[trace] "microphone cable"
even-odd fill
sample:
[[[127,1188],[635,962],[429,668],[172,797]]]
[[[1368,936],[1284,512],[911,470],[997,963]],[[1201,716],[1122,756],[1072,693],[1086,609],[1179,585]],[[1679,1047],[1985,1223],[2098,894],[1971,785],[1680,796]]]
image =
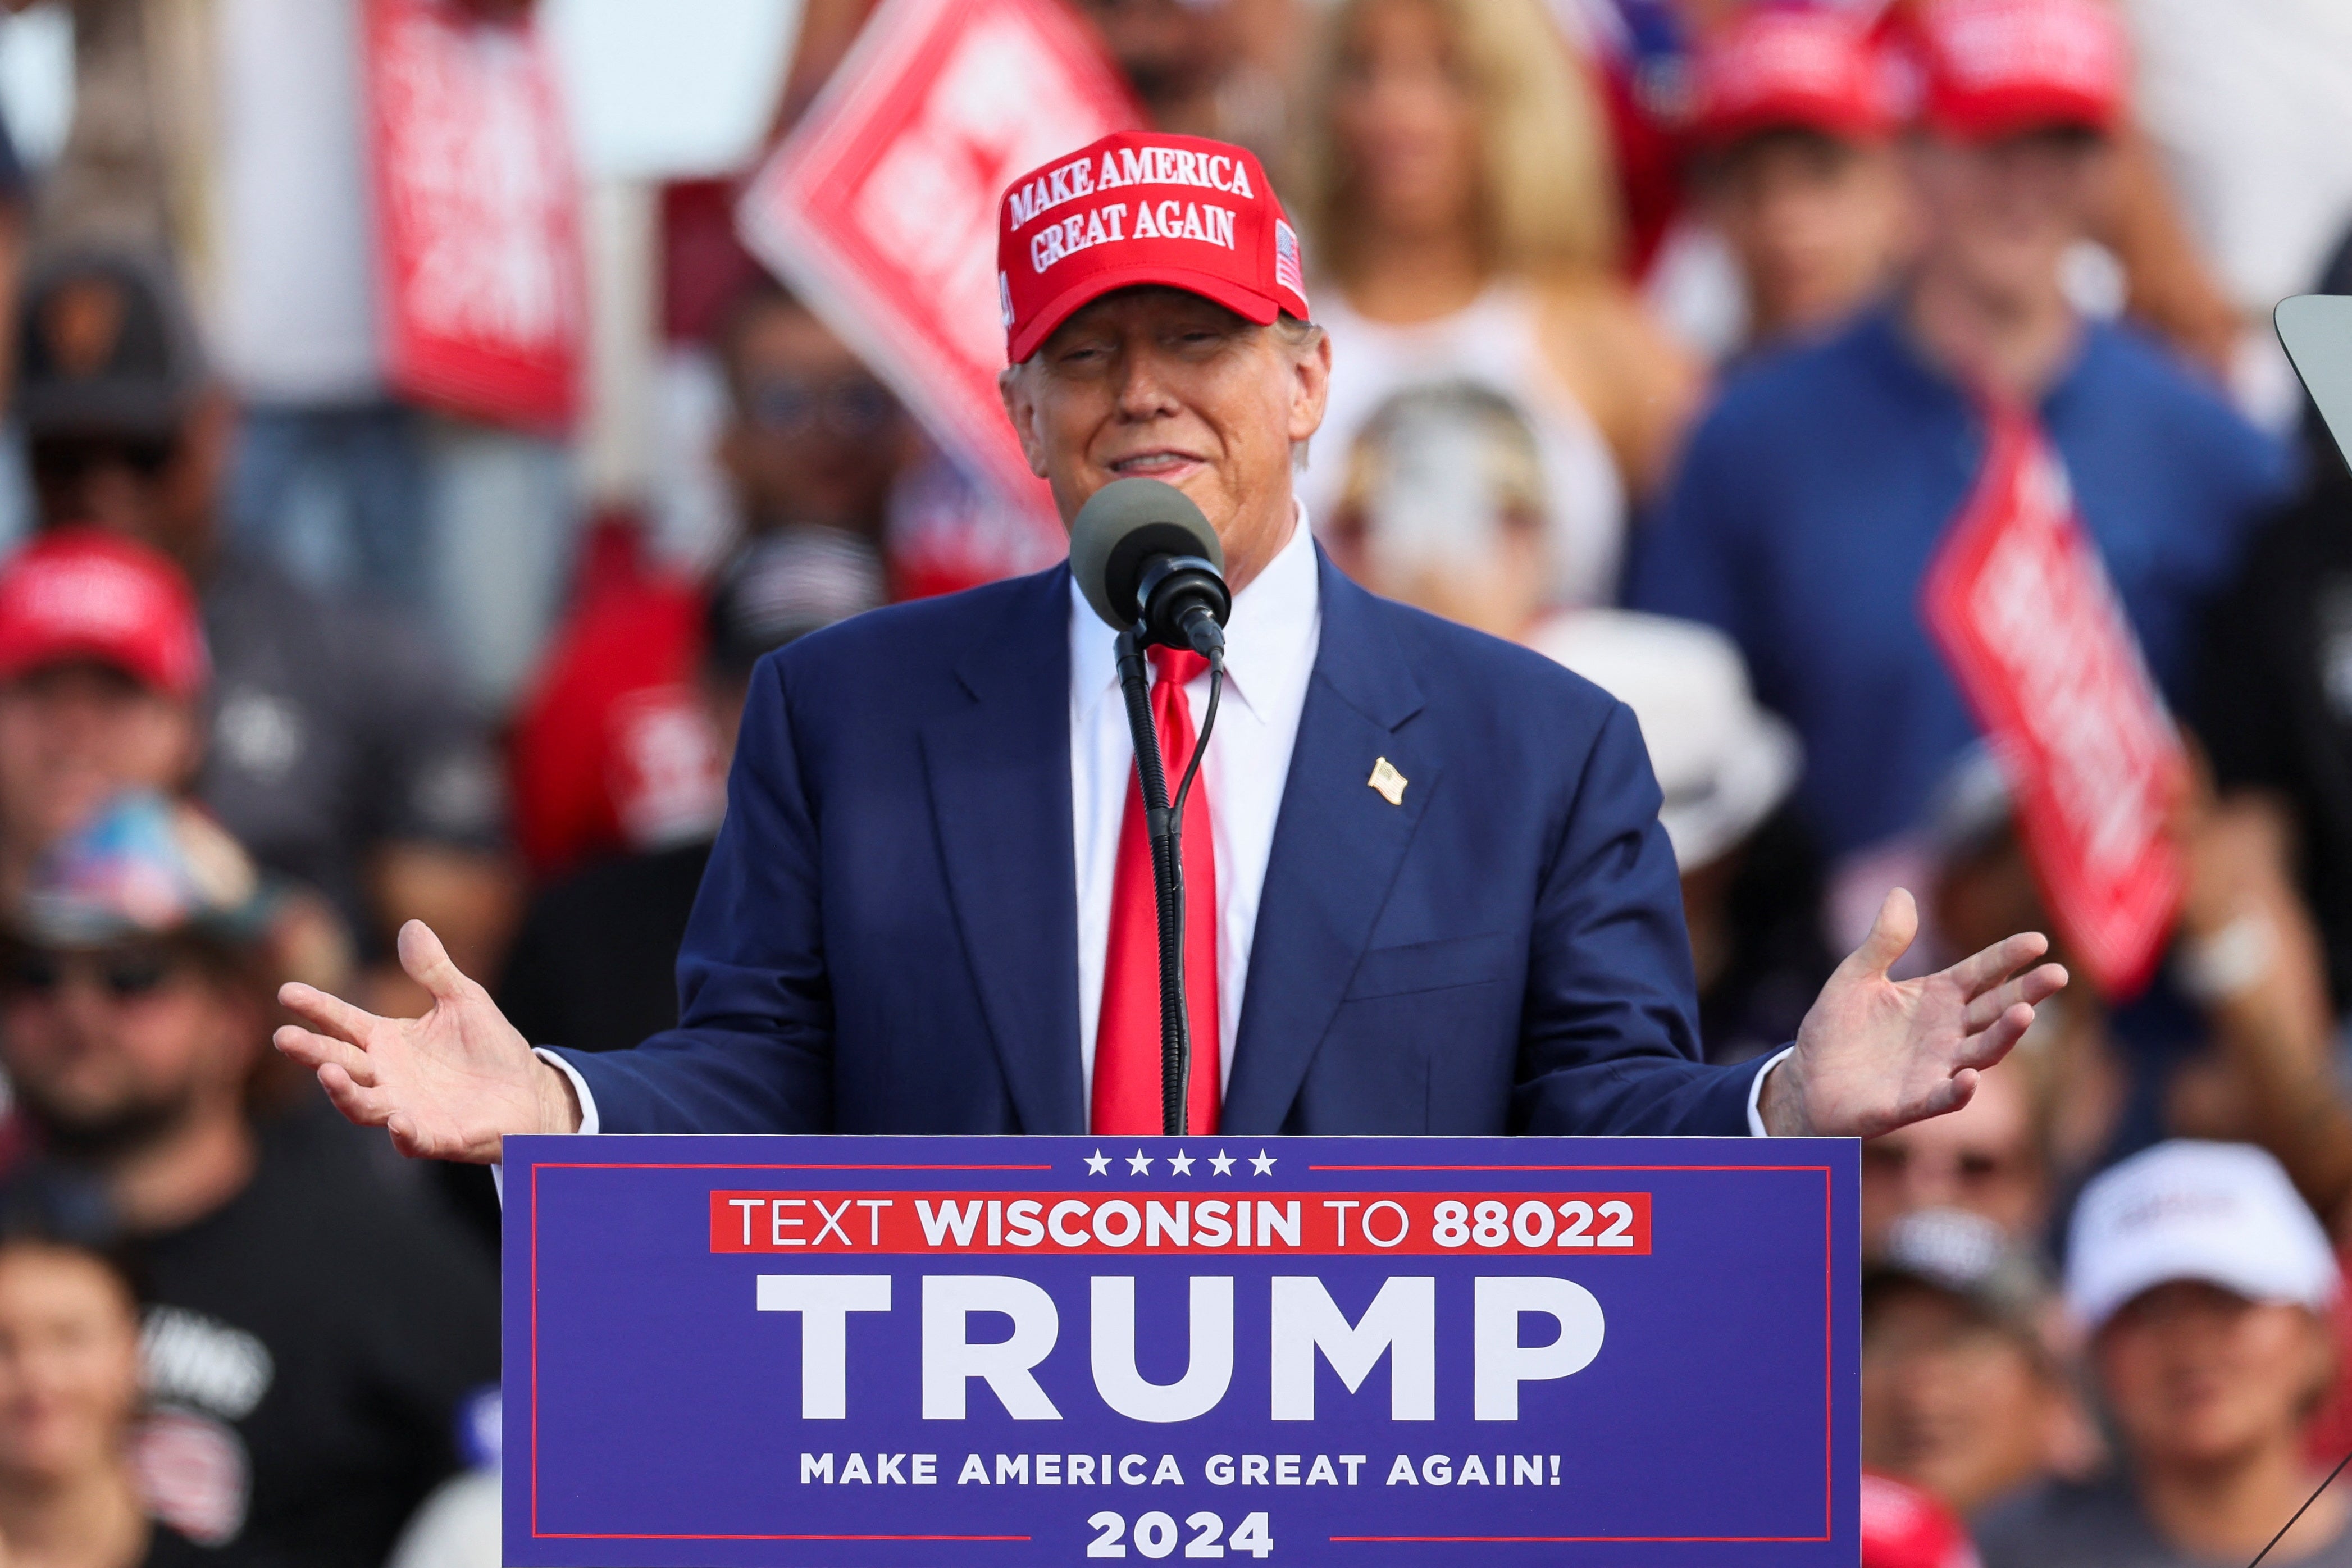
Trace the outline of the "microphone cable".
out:
[[[1181,882],[1183,816],[1189,795],[1201,766],[1217,717],[1224,679],[1223,650],[1221,638],[1206,652],[1210,679],[1209,696],[1199,734],[1171,805],[1170,860],[1180,872],[1175,884],[1175,918],[1181,955],[1185,917],[1183,906],[1188,894]],[[1176,1126],[1188,1133],[1190,1079],[1193,1055],[1188,1017],[1183,1018],[1176,1080],[1173,1089]]]
[[[2252,1561],[2248,1568],[2257,1568],[2284,1537],[2347,1468],[2352,1465],[2352,1452],[2347,1452],[2305,1501]]]

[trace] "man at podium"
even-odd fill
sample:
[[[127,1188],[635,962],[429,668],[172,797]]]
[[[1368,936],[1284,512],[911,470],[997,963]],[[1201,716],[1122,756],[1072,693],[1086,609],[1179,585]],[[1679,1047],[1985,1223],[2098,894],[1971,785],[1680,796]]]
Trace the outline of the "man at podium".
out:
[[[1625,706],[1541,657],[1372,596],[1331,568],[1292,497],[1292,475],[1322,416],[1331,347],[1311,319],[1295,234],[1251,153],[1202,139],[1127,132],[1039,169],[1007,191],[1000,212],[999,275],[1008,333],[1005,409],[1066,523],[1110,481],[1149,476],[1182,489],[1216,530],[1234,594],[1222,713],[1185,815],[1186,972],[1195,1055],[1190,1126],[1220,1133],[1869,1134],[1960,1106],[2065,979],[2039,934],[2018,934],[1936,975],[1896,984],[1887,973],[1916,931],[1911,898],[1898,891],[1815,1003],[1792,1046],[1761,1065],[1704,1066],[1675,869],[1642,736]],[[575,1055],[527,1043],[419,922],[400,933],[402,963],[437,999],[422,1019],[387,1020],[299,984],[282,997],[310,1026],[280,1028],[278,1047],[314,1069],[332,1102],[411,1154],[492,1163],[509,1132],[1152,1133],[1160,1130],[1158,975],[1149,856],[1111,641],[1066,568],[866,615],[800,640],[761,662],[742,722],[725,817],[680,954],[681,1025],[628,1052]],[[1196,656],[1154,648],[1151,709],[1166,756],[1189,755],[1210,684]]]

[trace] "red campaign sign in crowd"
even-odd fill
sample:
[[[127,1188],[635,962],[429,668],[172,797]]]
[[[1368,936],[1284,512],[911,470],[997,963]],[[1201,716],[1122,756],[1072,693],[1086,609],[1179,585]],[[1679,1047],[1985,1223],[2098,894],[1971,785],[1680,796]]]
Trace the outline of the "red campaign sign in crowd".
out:
[[[1095,39],[1055,0],[885,0],[811,111],[748,185],[737,215],[745,244],[792,284],[866,359],[967,468],[1030,513],[1058,552],[1062,535],[1046,490],[1030,471],[1003,414],[995,380],[1004,363],[1005,319],[994,265],[998,197],[1013,177],[1112,131],[1140,123],[1138,108]]]
[[[415,402],[491,423],[560,435],[575,416],[585,334],[585,284],[579,233],[578,184],[552,62],[545,40],[528,16],[499,24],[480,21],[444,0],[370,0],[366,13],[366,78],[386,376],[394,391]]]
[[[2182,750],[2108,575],[2079,518],[2063,461],[2034,419],[2005,407],[1990,412],[1987,458],[1972,495],[1940,547],[1923,587],[1923,614],[1965,696],[1990,739],[2010,782],[2021,834],[2054,921],[2097,987],[2111,998],[2135,994],[2153,974],[2182,893],[2183,867],[2165,829],[2186,773]]]
[[[1051,1193],[725,1191],[710,1194],[709,1242],[712,1253],[1055,1254],[1196,1254],[1206,1251],[1271,1250],[1297,1254],[1485,1252],[1510,1256],[1648,1256],[1652,1248],[1650,1193],[1363,1193],[1346,1196],[1283,1193],[1221,1197]]]

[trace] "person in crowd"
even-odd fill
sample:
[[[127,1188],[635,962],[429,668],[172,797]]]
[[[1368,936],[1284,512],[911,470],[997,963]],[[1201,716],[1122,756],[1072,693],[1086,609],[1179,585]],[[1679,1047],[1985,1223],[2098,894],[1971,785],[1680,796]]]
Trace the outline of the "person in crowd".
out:
[[[1698,994],[1701,1039],[1709,1061],[1734,1062],[1763,1058],[1791,1037],[1833,965],[1819,931],[1817,864],[1801,827],[1783,807],[1801,765],[1800,746],[1785,723],[1755,702],[1737,646],[1709,626],[1632,612],[1594,608],[1559,613],[1540,623],[1524,640],[1630,705],[1641,725],[1664,798],[1659,817],[1675,849]]]
[[[2053,1481],[1988,1514],[1976,1531],[1987,1568],[2157,1568],[2252,1561],[2296,1514],[2321,1479],[2307,1458],[2302,1429],[2332,1377],[2336,1352],[2324,1317],[2340,1291],[2339,1268],[2320,1226],[2272,1156],[2250,1146],[2180,1141],[2152,1147],[2103,1173],[2084,1189],[2070,1226],[2065,1292],[2120,1452],[2114,1471],[2089,1481]],[[2321,1492],[2275,1544],[2275,1561],[2328,1568],[2352,1562],[2352,1505],[2334,1488]]]
[[[31,279],[20,321],[21,410],[44,527],[95,526],[169,555],[198,587],[213,677],[200,719],[206,741],[193,776],[195,795],[271,868],[320,890],[347,920],[363,957],[376,958],[403,918],[446,920],[451,941],[494,965],[514,914],[515,881],[502,848],[502,790],[486,734],[422,628],[394,612],[305,588],[262,557],[221,539],[215,499],[237,419],[233,403],[209,377],[169,273],[129,253],[91,252],[52,258]],[[116,783],[176,790],[191,775],[158,765]],[[397,970],[377,965],[373,978],[388,997],[406,984]]]
[[[679,844],[603,858],[548,886],[534,898],[520,928],[499,992],[499,1005],[526,1037],[595,1050],[625,1048],[677,1023],[677,956],[718,824],[711,832]],[[884,589],[877,560],[834,530],[791,529],[753,538],[721,569],[706,614],[697,690],[718,749],[720,772],[730,761],[754,666],[763,655],[807,633],[881,604]]]
[[[257,1123],[246,1098],[270,1023],[268,981],[256,958],[274,893],[233,839],[190,806],[132,793],[54,847],[11,915],[0,979],[0,1058],[40,1152],[6,1174],[0,1208],[47,1233],[121,1248],[143,1289],[145,1384],[158,1409],[141,1437],[142,1457],[162,1479],[155,1506],[181,1531],[237,1562],[375,1568],[416,1501],[454,1468],[460,1416],[498,1379],[497,1289],[490,1267],[415,1184],[388,1181],[368,1149],[319,1108]]]
[[[202,707],[209,673],[198,607],[184,578],[168,558],[131,540],[85,527],[50,531],[0,566],[0,904],[21,898],[40,856],[125,787],[174,788],[194,774],[202,751]]]
[[[1614,596],[1630,497],[1658,480],[1699,392],[1696,367],[1650,322],[1614,271],[1620,234],[1605,124],[1595,92],[1538,0],[1349,0],[1332,8],[1297,188],[1321,273],[1317,312],[1335,345],[1330,395],[1318,442],[1343,452],[1387,399],[1412,384],[1469,379],[1513,401],[1537,433],[1548,510],[1563,541],[1549,591],[1558,603],[1595,603]],[[1339,499],[1339,465],[1308,468],[1299,487],[1310,521],[1323,527]]]
[[[2047,1115],[2039,1098],[2035,1063],[2014,1059],[1981,1076],[1978,1094],[1958,1113],[1869,1139],[1863,1144],[1860,1202],[1864,1257],[1890,1257],[1896,1229],[1912,1215],[1929,1211],[1968,1214],[1994,1227],[2009,1248],[2038,1249],[2048,1237],[2053,1195],[2042,1135]]]
[[[127,250],[179,271],[202,301],[225,383],[243,407],[243,440],[224,456],[225,520],[244,543],[318,585],[431,615],[470,699],[489,710],[505,707],[552,623],[571,552],[572,504],[563,445],[539,434],[433,414],[394,390],[383,324],[363,37],[367,7],[357,0],[229,0],[208,5],[152,5],[152,0],[70,0],[75,55],[73,112],[65,146],[36,205],[35,240],[40,251]],[[536,160],[531,110],[498,99],[529,86],[525,72],[447,72],[435,110],[477,130],[504,122],[504,135],[454,135],[445,145],[500,147],[512,163]],[[514,23],[536,0],[455,0],[441,11],[461,24]]]
[[[2269,428],[2290,431],[2302,405],[2269,320],[2278,300],[2309,288],[2352,221],[2352,165],[2338,152],[2352,137],[2352,11],[2332,0],[2242,0],[2223,10],[2151,0],[2120,0],[2132,26],[2146,174],[2137,184],[2152,192],[2114,242],[2131,270],[2132,310],[2163,327],[2227,377],[2241,405]]]
[[[1961,1518],[1972,1518],[2063,1467],[2079,1466],[2092,1447],[2092,1430],[2072,1396],[2058,1355],[2054,1300],[2040,1268],[2013,1233],[1978,1214],[1954,1209],[1921,1209],[1896,1222],[1864,1278],[1861,1354],[1861,1438],[1864,1468],[1920,1486]]]
[[[1697,206],[1731,257],[1741,287],[1746,352],[1842,324],[1886,286],[1905,250],[1911,224],[1909,200],[1894,143],[1900,110],[1881,51],[1856,18],[1836,8],[1750,8],[1707,39],[1698,54],[1696,74]]]
[[[131,1455],[142,1405],[139,1312],[131,1286],[115,1264],[96,1250],[31,1235],[0,1238],[0,1556],[16,1568],[191,1568],[225,1560],[151,1515]]]
[[[43,854],[126,788],[177,792],[196,775],[202,749],[208,666],[197,606],[182,573],[171,560],[131,539],[90,528],[65,528],[41,534],[0,568],[0,908],[21,898]],[[352,949],[343,921],[321,897],[306,888],[279,900],[267,942],[274,964],[288,974],[352,980]]]
[[[1832,964],[1820,939],[1813,861],[1792,818],[1780,809],[1798,773],[1798,747],[1787,725],[1755,704],[1738,648],[1713,627],[1600,607],[1555,612],[1547,603],[1559,537],[1550,527],[1536,435],[1507,397],[1472,382],[1407,387],[1381,405],[1346,455],[1346,488],[1324,531],[1340,566],[1374,591],[1538,649],[1633,706],[1666,801],[1660,815],[1675,854],[1699,989],[1701,1037],[1709,1060],[1736,1061],[1764,1055],[1790,1037]]]
[[[1079,8],[1090,18],[1155,127],[1163,131],[1210,137],[1251,147],[1264,157],[1277,153],[1286,129],[1286,60],[1304,21],[1296,0],[1083,0]]]
[[[1883,889],[1915,879],[1923,868],[1916,830],[1934,787],[1978,731],[1916,607],[1928,562],[1973,488],[1986,446],[1982,398],[2021,404],[2037,416],[2066,466],[2075,503],[2157,678],[2168,693],[2181,689],[2198,616],[2227,576],[2252,523],[2284,484],[2284,456],[2168,354],[2125,330],[2083,319],[2069,303],[2062,271],[2102,202],[2112,134],[2126,109],[2120,21],[2103,0],[1928,0],[1920,16],[1925,119],[1903,151],[1922,226],[1919,251],[1893,300],[1828,339],[1775,357],[1734,382],[1695,435],[1662,516],[1643,542],[1629,594],[1634,607],[1706,621],[1739,642],[1765,701],[1793,722],[1805,744],[1802,814],[1830,860],[1834,945]]]
[[[531,868],[543,877],[572,870],[604,854],[651,852],[704,841],[717,826],[724,765],[700,688],[698,654],[711,590],[704,582],[666,576],[581,605],[556,641],[517,718],[512,757],[517,838]],[[913,449],[909,422],[870,369],[804,305],[766,274],[756,275],[720,320],[716,342],[730,404],[717,449],[732,488],[740,532],[747,540],[791,535],[811,542],[812,555],[888,590],[884,557],[894,486]]]
[[[2352,468],[2315,406],[2306,402],[2302,434],[2305,458],[2301,489],[2255,536],[2237,579],[2215,605],[2185,715],[2209,753],[2217,788],[2229,809],[2267,819],[2290,848],[2294,879],[2323,936],[2330,1008],[2338,1017],[2352,1012]],[[2315,291],[2352,295],[2352,234],[2347,235]]]
[[[2133,1016],[2086,991],[2039,1013],[2036,1029],[1962,1114],[1864,1146],[1864,1236],[1898,1209],[1873,1202],[1873,1167],[1897,1158],[1925,1157],[1928,1181],[1949,1163],[1964,1180],[1972,1158],[1987,1181],[1982,1201],[1956,1200],[2002,1219],[2032,1191],[2038,1213],[2115,1155],[2171,1134],[2254,1142],[2283,1161],[2309,1203],[2334,1220],[2352,1193],[2352,1105],[2334,1078],[2332,1037],[2318,939],[2294,889],[2284,846],[2270,817],[2216,800],[2200,776],[2177,809],[2169,828],[2185,872],[2159,1029],[2132,1029]],[[2016,918],[2048,920],[2041,887],[2015,822],[2009,785],[1996,757],[1980,746],[1965,754],[1937,791],[1929,837],[1937,867],[1928,908],[1940,942],[1957,946]],[[2020,1119],[2000,1114],[2013,1099],[2023,1102],[2032,1136],[2021,1144],[2007,1135]],[[2014,1097],[1995,1081],[2019,1073]],[[1888,1180],[1880,1188],[1891,1197],[1909,1187]],[[2028,1169],[2039,1173],[2025,1188],[2012,1183]],[[1918,1201],[1940,1201],[1932,1187]]]

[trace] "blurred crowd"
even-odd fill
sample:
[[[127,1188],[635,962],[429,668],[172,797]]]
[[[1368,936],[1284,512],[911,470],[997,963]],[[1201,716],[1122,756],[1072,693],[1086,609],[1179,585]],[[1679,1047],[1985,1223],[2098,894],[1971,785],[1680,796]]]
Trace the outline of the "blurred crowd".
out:
[[[2352,290],[2352,9],[2328,0],[1072,0],[1158,125],[1247,143],[1276,171],[1335,351],[1329,413],[1300,482],[1307,518],[1338,564],[1376,590],[1545,652],[1633,706],[1664,790],[1711,1057],[1731,1062],[1776,1049],[1893,886],[1920,895],[1922,968],[2052,919],[2011,785],[1920,619],[1922,579],[1980,473],[1990,405],[2026,411],[2048,440],[2192,763],[2168,826],[2187,879],[2164,966],[2140,994],[2070,988],[1962,1110],[1864,1148],[1864,1560],[1876,1568],[2146,1568],[2252,1558],[2352,1440],[2352,478],[2267,332],[2280,296]],[[663,190],[649,316],[709,394],[639,505],[586,515],[564,433],[423,394],[387,367],[362,110],[371,0],[52,0],[72,14],[76,108],[57,158],[27,169],[0,138],[0,478],[29,521],[0,567],[0,1533],[11,1563],[495,1563],[498,1209],[484,1173],[404,1167],[266,1048],[285,978],[415,1012],[390,940],[422,917],[533,1040],[620,1049],[675,1020],[671,963],[723,805],[721,784],[754,661],[796,637],[884,603],[1040,563],[845,338],[735,242],[727,181]],[[843,61],[871,0],[804,0],[774,118],[780,138]],[[2352,1565],[2352,1501],[2328,1492],[2270,1560]],[[529,37],[534,0],[413,0],[495,43]],[[451,100],[500,136],[499,75]],[[720,521],[681,547],[669,520],[702,505]]]

